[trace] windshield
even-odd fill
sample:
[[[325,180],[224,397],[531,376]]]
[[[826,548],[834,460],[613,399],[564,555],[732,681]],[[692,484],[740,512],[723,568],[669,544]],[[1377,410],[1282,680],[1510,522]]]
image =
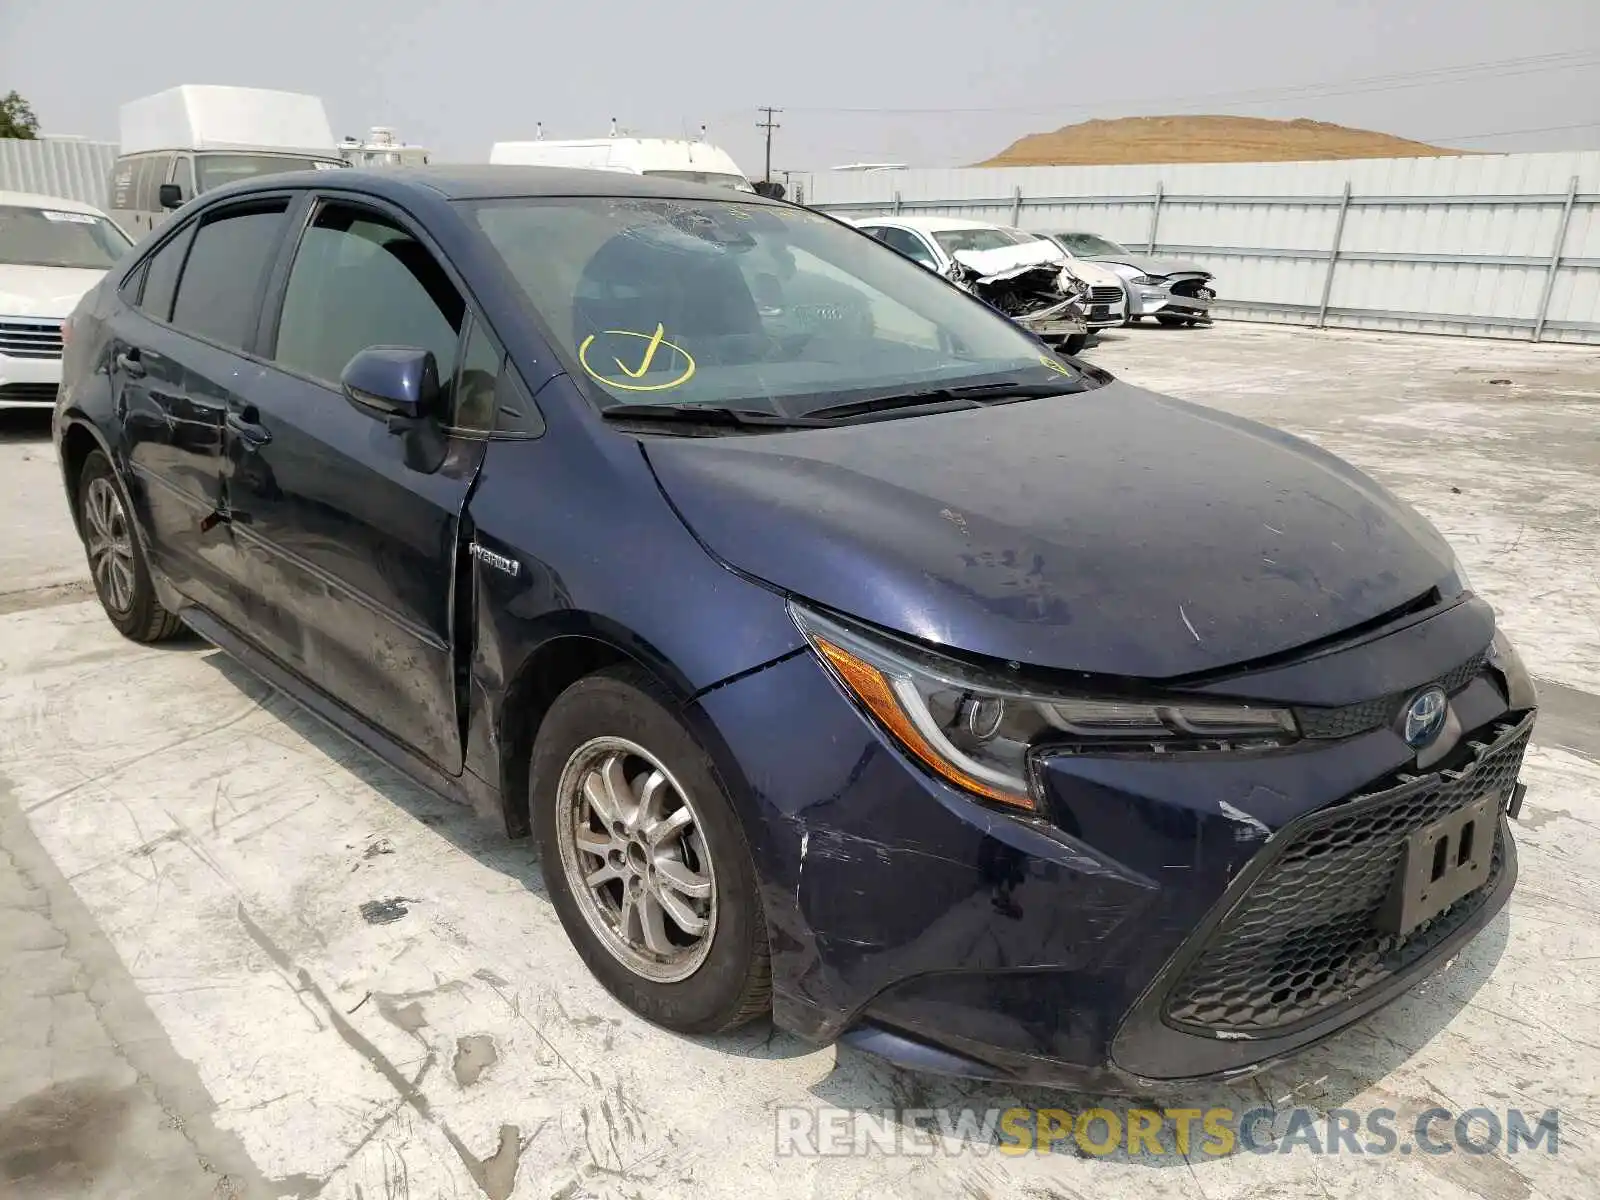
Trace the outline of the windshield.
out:
[[[946,252],[952,255],[965,251],[984,251],[1005,248],[1019,244],[1031,239],[1018,233],[998,228],[978,228],[957,230],[935,231],[932,236]]]
[[[754,188],[743,176],[725,173],[662,169],[642,172],[647,176],[665,178],[728,188],[753,194]]]
[[[345,165],[342,161],[316,159],[308,157],[254,154],[206,154],[195,156],[198,175],[198,191],[205,192],[239,180],[277,173],[308,170],[316,168],[335,169]]]
[[[106,269],[113,265],[132,244],[111,221],[94,214],[34,207],[0,206],[0,264],[92,269]]]
[[[1097,235],[1086,233],[1058,233],[1051,236],[1073,254],[1085,257],[1112,256],[1124,256],[1131,253],[1126,247]]]
[[[822,407],[909,392],[995,382],[1081,386],[1082,375],[989,308],[901,255],[847,226],[805,209],[745,202],[631,197],[560,197],[472,202],[475,219],[515,279],[574,376],[598,404],[719,405],[795,417]]]

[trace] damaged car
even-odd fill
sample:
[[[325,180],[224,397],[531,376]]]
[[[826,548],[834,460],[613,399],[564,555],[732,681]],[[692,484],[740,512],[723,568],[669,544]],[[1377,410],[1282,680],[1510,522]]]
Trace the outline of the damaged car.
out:
[[[1073,262],[1102,264],[1120,276],[1127,292],[1127,324],[1152,315],[1159,324],[1175,327],[1210,323],[1210,308],[1216,297],[1213,273],[1193,261],[1158,258],[1142,254],[1092,232],[1058,231],[1041,234],[1071,257]]]
[[[643,1018],[684,1034],[712,1034],[763,1018],[816,1043],[842,1042],[918,1070],[1109,1092],[1235,1077],[1299,1051],[1396,999],[1455,956],[1507,902],[1518,872],[1512,832],[1537,697],[1516,650],[1436,529],[1374,480],[1297,436],[1135,386],[1042,345],[992,308],[828,215],[711,186],[603,172],[494,166],[283,174],[238,183],[195,198],[86,294],[70,318],[53,434],[64,487],[105,617],[130,640],[156,643],[188,627],[420,784],[533,841],[553,912],[596,981]]]
[[[1126,314],[1125,295],[1115,273],[1094,264],[1070,265],[1060,248],[1032,233],[986,223],[940,217],[876,217],[854,220],[852,224],[920,264],[948,278],[1051,344],[1058,344],[1070,354],[1079,353],[1093,331],[1123,323]]]

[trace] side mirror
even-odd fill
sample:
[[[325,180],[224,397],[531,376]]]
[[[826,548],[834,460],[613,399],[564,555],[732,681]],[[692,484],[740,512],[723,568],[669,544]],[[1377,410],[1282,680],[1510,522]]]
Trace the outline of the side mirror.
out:
[[[158,201],[161,208],[170,210],[179,208],[184,204],[185,200],[182,187],[175,183],[164,183],[159,186],[158,193]]]
[[[349,361],[341,375],[341,388],[346,399],[359,410],[371,416],[388,419],[391,431],[399,432],[409,423],[420,421],[436,413],[441,391],[436,360],[431,351],[407,346],[373,346],[359,352]]]
[[[449,441],[438,420],[442,399],[437,363],[432,351],[406,346],[372,346],[355,354],[341,374],[341,389],[348,402],[360,412],[385,421],[388,432],[400,436],[404,465],[426,475],[436,472],[445,461]]]

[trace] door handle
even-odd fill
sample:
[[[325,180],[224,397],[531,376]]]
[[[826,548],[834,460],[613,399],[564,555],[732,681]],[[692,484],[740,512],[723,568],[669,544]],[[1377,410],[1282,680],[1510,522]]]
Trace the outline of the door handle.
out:
[[[246,405],[236,410],[230,409],[226,417],[227,430],[249,449],[256,449],[271,441],[271,432],[261,424],[259,410],[253,405]]]
[[[118,354],[115,361],[117,368],[130,378],[139,378],[147,374],[141,361],[140,352],[137,348],[131,348]]]

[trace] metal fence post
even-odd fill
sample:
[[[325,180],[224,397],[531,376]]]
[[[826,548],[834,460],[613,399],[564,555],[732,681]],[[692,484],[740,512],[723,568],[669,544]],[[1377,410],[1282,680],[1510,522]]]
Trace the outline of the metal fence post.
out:
[[[1152,201],[1152,212],[1147,247],[1147,254],[1154,254],[1157,243],[1158,226],[1164,191],[1162,182],[1158,179]]]
[[[1321,329],[1325,327],[1337,261],[1342,242],[1342,237],[1352,193],[1351,183],[1347,180],[1343,191],[1340,205],[1338,209],[1332,245],[1328,253],[1327,268],[1323,285],[1317,320],[1316,328]]]
[[[1022,203],[1022,190],[1020,185],[1016,185],[1013,190],[1011,221],[1010,224],[1014,229],[1020,225],[1020,214]]]
[[[901,213],[902,209],[902,200],[901,193],[898,189],[893,192],[893,213],[897,215]]]
[[[1557,274],[1569,229],[1570,219],[1579,186],[1579,178],[1575,174],[1570,180],[1544,283],[1536,321],[1531,340],[1537,343],[1541,340]]]

